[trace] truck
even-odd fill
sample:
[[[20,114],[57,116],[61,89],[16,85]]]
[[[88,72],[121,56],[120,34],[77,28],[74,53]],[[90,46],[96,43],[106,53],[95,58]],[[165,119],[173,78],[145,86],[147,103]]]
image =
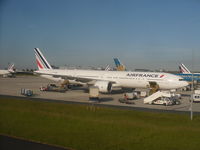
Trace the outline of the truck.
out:
[[[200,90],[194,90],[194,93],[200,95]]]
[[[119,102],[121,103],[132,104],[136,104],[132,101],[135,99],[139,98],[139,96],[138,92],[127,92],[123,94],[123,98],[119,98]]]
[[[33,95],[33,91],[29,89],[26,89],[22,88],[21,91],[21,95],[28,96],[32,96]]]
[[[192,94],[191,97],[192,100],[193,98],[193,102],[200,102],[200,94]],[[190,101],[191,101],[191,100],[190,99]]]
[[[99,100],[99,88],[96,86],[90,86],[89,89],[89,100]]]
[[[164,105],[165,106],[173,105],[174,102],[172,102],[174,101],[167,97],[162,97],[162,98],[152,101],[152,104]]]
[[[177,105],[181,104],[181,103],[179,99],[175,97],[162,97],[156,100],[152,101],[152,104],[164,105],[165,106]]]
[[[65,87],[54,85],[56,84],[48,84],[46,87],[42,86],[40,87],[40,91],[46,91],[59,92],[65,92],[67,89]]]
[[[140,95],[138,91],[133,91],[135,92],[128,92],[124,93],[124,99],[131,100],[140,98]]]

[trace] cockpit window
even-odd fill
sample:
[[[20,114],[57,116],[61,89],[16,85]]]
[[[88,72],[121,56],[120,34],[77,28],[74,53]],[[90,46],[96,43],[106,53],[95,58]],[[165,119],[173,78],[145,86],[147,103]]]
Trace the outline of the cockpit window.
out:
[[[184,79],[179,79],[179,81],[184,81]]]

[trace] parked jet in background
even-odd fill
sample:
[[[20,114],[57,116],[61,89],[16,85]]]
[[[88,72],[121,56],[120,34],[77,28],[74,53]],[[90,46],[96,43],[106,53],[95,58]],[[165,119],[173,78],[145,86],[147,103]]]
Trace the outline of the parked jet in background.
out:
[[[111,69],[109,65],[107,65],[105,69],[105,70],[110,71]]]
[[[14,64],[12,64],[14,63],[10,64],[7,70],[0,70],[0,75],[11,75],[15,72],[14,69]]]
[[[35,48],[36,57],[38,66],[39,66],[39,70],[34,72],[36,73],[44,75],[50,75],[54,77],[55,76],[63,78],[65,78],[70,81],[71,80],[73,80],[77,82],[82,82],[91,85],[91,84],[98,87],[100,92],[110,92],[112,89],[112,87],[136,88],[144,88],[151,87],[152,82],[155,86],[155,82],[159,87],[159,89],[174,89],[181,88],[188,85],[189,84],[180,77],[172,74],[167,73],[155,72],[139,72],[123,71],[119,71],[89,70],[78,70],[80,69],[73,70],[53,69],[48,66],[49,64],[40,52],[38,48]],[[45,65],[47,69],[42,69]],[[40,60],[44,60],[44,62],[42,61]]]
[[[113,58],[116,66],[116,70],[119,71],[125,71],[126,69],[125,65],[122,64],[118,58]]]
[[[183,64],[181,64],[180,63],[179,68],[180,73],[179,74],[175,74],[180,76],[186,81],[190,81],[191,83],[192,80],[197,81],[199,82],[200,80],[200,73],[194,73],[192,74],[188,68]]]
[[[187,74],[191,74],[191,73],[187,67],[183,64],[182,63],[179,65],[179,69],[180,73]]]

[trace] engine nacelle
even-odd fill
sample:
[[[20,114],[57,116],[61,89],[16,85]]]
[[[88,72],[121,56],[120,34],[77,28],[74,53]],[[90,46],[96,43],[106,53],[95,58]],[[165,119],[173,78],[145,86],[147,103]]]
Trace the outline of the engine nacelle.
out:
[[[112,83],[108,81],[98,81],[93,85],[98,87],[100,92],[107,93],[111,92],[112,88]]]

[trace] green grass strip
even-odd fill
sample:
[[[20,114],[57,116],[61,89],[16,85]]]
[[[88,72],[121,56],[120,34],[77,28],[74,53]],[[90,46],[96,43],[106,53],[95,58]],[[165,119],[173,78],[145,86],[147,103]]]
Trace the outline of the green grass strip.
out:
[[[190,150],[199,150],[200,146],[200,117],[196,115],[192,122],[189,118],[189,114],[157,113],[159,112],[146,112],[129,110],[115,109],[102,107],[73,104],[67,104],[43,102],[16,99],[12,98],[0,98],[0,133],[3,134],[16,136],[31,140],[72,148],[78,150],[131,150],[135,149],[150,150],[181,150],[185,149]]]

